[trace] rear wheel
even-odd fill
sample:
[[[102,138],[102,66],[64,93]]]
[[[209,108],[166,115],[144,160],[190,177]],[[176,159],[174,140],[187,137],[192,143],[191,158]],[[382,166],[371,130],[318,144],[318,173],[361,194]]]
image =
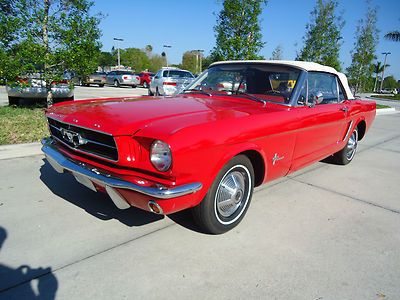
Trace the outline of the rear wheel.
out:
[[[104,84],[99,84],[99,87],[104,87]]]
[[[136,85],[132,85],[132,88],[136,88],[137,86]]]
[[[358,143],[358,130],[356,126],[353,131],[349,138],[345,147],[341,150],[335,153],[332,158],[333,162],[340,165],[345,165],[351,162],[353,159],[355,155]]]
[[[218,174],[207,194],[200,204],[192,209],[194,220],[206,233],[219,234],[229,231],[240,223],[244,216],[249,206],[252,196],[254,185],[254,169],[249,159],[243,155],[239,155],[230,160],[221,170]]]

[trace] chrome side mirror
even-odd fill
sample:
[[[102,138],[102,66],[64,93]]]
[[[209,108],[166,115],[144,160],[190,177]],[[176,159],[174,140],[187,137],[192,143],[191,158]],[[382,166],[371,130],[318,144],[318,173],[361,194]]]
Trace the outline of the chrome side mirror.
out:
[[[319,104],[322,103],[323,99],[324,100],[322,92],[318,91],[314,97],[313,95],[313,99],[315,103],[315,104]]]
[[[312,101],[309,101],[309,105],[310,107],[314,107],[316,105],[320,104],[324,100],[322,92],[318,91],[315,95],[311,95],[309,99],[310,100]]]

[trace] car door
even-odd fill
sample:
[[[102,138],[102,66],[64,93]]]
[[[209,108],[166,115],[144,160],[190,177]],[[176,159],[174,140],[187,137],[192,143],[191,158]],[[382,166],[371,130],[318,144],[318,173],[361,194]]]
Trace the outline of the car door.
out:
[[[111,84],[112,85],[114,80],[115,72],[116,71],[112,71],[108,73],[106,77],[106,80],[107,84]]]
[[[156,89],[159,84],[161,80],[161,78],[162,70],[161,70],[157,72],[153,79],[150,83],[150,89],[152,93],[155,93],[156,91]]]
[[[298,112],[298,128],[291,172],[311,163],[318,161],[340,150],[345,133],[347,129],[348,109],[348,105],[342,101],[343,91],[335,74],[320,72],[308,72],[307,80],[304,83],[303,92],[301,96],[303,99],[298,102],[297,110]]]

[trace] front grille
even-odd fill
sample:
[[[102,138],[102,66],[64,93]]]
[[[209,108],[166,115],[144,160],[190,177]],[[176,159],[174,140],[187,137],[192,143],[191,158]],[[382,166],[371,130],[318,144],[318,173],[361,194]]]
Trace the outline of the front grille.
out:
[[[110,135],[103,133],[61,122],[50,118],[48,118],[49,127],[52,136],[70,148],[91,154],[114,161],[118,161],[118,152],[114,138]]]

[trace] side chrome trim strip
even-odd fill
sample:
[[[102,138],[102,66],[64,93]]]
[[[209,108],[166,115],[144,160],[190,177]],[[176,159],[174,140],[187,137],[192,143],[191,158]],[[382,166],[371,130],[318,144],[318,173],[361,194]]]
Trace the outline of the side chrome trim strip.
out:
[[[343,141],[347,140],[349,134],[353,124],[353,121],[351,121],[349,125],[345,136],[343,140]]]
[[[194,193],[198,191],[202,188],[202,184],[198,182],[186,184],[181,186],[177,186],[172,188],[168,188],[164,186],[154,187],[144,187],[115,177],[109,174],[104,173],[96,169],[68,158],[65,156],[54,147],[52,138],[46,138],[42,140],[42,150],[49,162],[57,172],[61,173],[66,170],[73,173],[83,176],[95,182],[103,184],[106,188],[108,187],[132,190],[146,195],[160,199],[169,199]]]

